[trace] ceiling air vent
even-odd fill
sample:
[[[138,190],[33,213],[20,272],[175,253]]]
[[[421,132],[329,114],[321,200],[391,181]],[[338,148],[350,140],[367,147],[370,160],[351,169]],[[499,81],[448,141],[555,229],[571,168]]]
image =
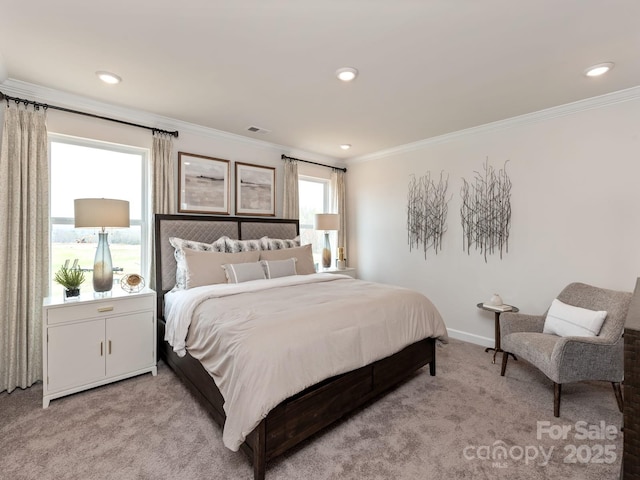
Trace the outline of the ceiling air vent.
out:
[[[253,133],[258,133],[265,134],[270,133],[270,131],[266,129],[260,127],[254,126],[250,126],[246,129],[249,131]]]

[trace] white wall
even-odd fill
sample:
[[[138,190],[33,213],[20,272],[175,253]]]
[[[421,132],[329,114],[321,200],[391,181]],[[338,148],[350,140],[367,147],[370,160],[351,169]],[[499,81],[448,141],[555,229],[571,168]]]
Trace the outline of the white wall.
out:
[[[476,309],[476,304],[489,299],[494,292],[500,293],[506,303],[516,304],[525,313],[543,313],[557,293],[569,282],[580,281],[607,288],[631,291],[640,272],[640,94],[630,100],[569,113],[563,116],[547,115],[535,122],[508,122],[498,129],[475,129],[415,147],[350,164],[347,189],[350,226],[348,247],[350,266],[356,266],[360,278],[405,286],[423,292],[436,304],[453,335],[488,346],[493,344],[493,314]],[[481,170],[486,157],[497,170],[508,159],[507,170],[512,182],[512,222],[508,252],[501,261],[498,255],[490,256],[486,264],[479,252],[463,253],[460,214],[462,178],[471,179],[475,170]],[[409,251],[406,224],[408,182],[411,174],[420,176],[428,172],[437,177],[442,170],[449,174],[449,212],[443,250],[436,255],[428,250],[426,261],[422,251]]]

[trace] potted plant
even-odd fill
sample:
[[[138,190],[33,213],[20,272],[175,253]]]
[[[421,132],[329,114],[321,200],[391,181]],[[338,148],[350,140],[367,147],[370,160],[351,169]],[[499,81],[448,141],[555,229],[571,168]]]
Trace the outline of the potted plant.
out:
[[[85,281],[85,274],[80,268],[70,268],[66,266],[62,266],[55,275],[54,280],[57,283],[63,286],[65,290],[65,298],[76,297],[80,295],[80,285]]]

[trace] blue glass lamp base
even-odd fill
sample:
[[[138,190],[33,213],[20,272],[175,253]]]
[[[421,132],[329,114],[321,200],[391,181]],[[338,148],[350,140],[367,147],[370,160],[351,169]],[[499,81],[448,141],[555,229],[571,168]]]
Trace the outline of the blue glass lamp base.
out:
[[[99,239],[94,262],[93,279],[94,292],[107,292],[112,290],[113,284],[113,271],[112,260],[108,243],[108,232],[99,232]]]
[[[331,248],[329,240],[329,233],[325,231],[324,242],[324,247],[322,251],[322,268],[326,269],[331,267]]]

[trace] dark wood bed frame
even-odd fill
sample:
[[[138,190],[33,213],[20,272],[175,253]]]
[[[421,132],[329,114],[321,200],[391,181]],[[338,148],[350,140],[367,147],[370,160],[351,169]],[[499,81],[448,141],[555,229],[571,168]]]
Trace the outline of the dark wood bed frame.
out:
[[[270,412],[247,438],[241,447],[253,462],[254,480],[265,479],[266,462],[279,455],[395,385],[428,363],[431,376],[436,375],[435,338],[427,338],[408,346],[395,354],[350,372],[327,379],[285,400]],[[191,229],[185,227],[190,221],[205,226],[207,221],[217,226],[222,225],[225,233],[232,238],[243,239],[242,232],[252,231],[253,235],[245,238],[259,238],[263,234],[276,238],[273,232],[282,227],[296,233],[289,238],[299,233],[298,221],[266,218],[177,215],[155,215],[154,231],[156,288],[158,299],[158,354],[170,367],[221,427],[226,419],[223,407],[224,401],[213,379],[200,363],[188,354],[179,358],[164,339],[163,297],[167,290],[167,268],[171,268],[175,276],[175,263],[167,267],[167,255],[174,250],[168,243],[168,236],[175,236],[192,240],[212,242],[196,234],[197,238],[181,236],[182,232],[190,233]],[[237,236],[229,231],[237,228]]]

